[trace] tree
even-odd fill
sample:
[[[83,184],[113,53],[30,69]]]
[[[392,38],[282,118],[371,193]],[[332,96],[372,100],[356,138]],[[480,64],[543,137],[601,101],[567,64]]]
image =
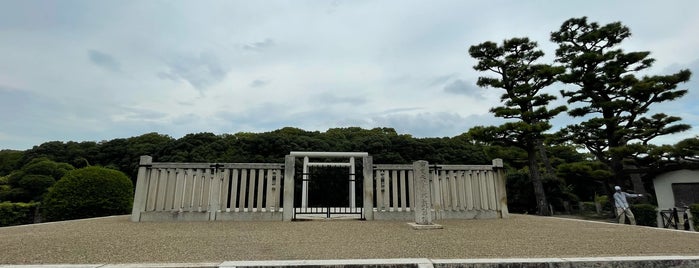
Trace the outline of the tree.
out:
[[[123,173],[117,170],[93,166],[70,171],[50,188],[42,204],[46,219],[50,221],[75,219],[124,214],[129,213],[133,202],[133,185],[130,179]]]
[[[621,184],[628,179],[623,167],[636,155],[646,154],[650,147],[648,142],[659,136],[680,132],[689,129],[689,125],[677,123],[681,118],[660,113],[648,116],[651,105],[677,99],[686,94],[687,90],[676,90],[678,84],[688,81],[691,75],[690,70],[682,70],[674,74],[637,77],[637,73],[650,67],[655,60],[648,57],[651,52],[625,52],[619,48],[622,42],[631,36],[630,30],[619,22],[615,22],[602,26],[596,23],[588,23],[587,17],[569,19],[564,22],[559,31],[551,33],[551,40],[559,45],[556,51],[556,61],[562,63],[567,72],[559,77],[560,81],[575,86],[574,89],[560,91],[570,104],[577,104],[577,108],[571,109],[568,113],[574,117],[583,117],[587,119],[580,124],[568,126],[562,130],[570,140],[583,145],[601,162],[607,165],[614,174],[615,181],[608,181],[607,190],[611,187],[610,183]]]
[[[0,176],[4,176],[9,174],[15,169],[19,168],[19,164],[22,157],[23,157],[24,153],[23,151],[11,150],[0,150]]]
[[[16,170],[7,176],[7,184],[10,187],[0,191],[0,200],[19,202],[40,201],[47,189],[63,176],[69,171],[74,169],[70,164],[64,163],[58,163],[43,157],[33,159],[19,170]]]
[[[495,107],[490,110],[495,116],[507,119],[517,119],[517,122],[509,122],[497,127],[484,128],[482,137],[491,137],[498,142],[522,148],[527,152],[527,159],[530,175],[536,198],[539,215],[549,215],[548,204],[537,161],[537,154],[543,142],[545,132],[551,128],[549,120],[566,109],[563,105],[549,110],[547,105],[557,97],[541,92],[541,90],[556,81],[554,77],[563,72],[562,68],[544,64],[534,63],[545,54],[537,48],[537,43],[525,38],[515,38],[504,41],[500,46],[492,42],[486,42],[469,48],[469,54],[479,62],[473,68],[479,71],[489,71],[494,73],[499,77],[479,77],[477,84],[482,87],[500,88],[506,91],[501,97],[504,106]]]

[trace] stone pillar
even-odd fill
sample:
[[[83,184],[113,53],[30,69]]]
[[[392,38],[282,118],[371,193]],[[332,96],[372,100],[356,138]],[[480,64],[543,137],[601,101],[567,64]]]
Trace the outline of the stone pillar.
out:
[[[308,165],[309,161],[309,157],[305,156],[303,161],[302,178],[302,202],[301,207],[305,209],[308,205],[308,192],[309,180],[308,182],[309,176],[309,170]]]
[[[350,208],[354,209],[356,207],[355,190],[355,177],[356,179],[355,172],[355,164],[354,157],[350,157],[349,161],[350,165],[349,186],[349,202]]]
[[[294,209],[294,183],[295,161],[295,157],[290,155],[285,156],[285,162],[284,185],[284,189],[283,196],[284,194],[283,207],[283,221],[291,221],[293,217]]]
[[[415,206],[415,223],[423,225],[427,225],[432,224],[432,215],[431,211],[432,207],[430,195],[428,162],[420,160],[413,163],[414,176],[415,180],[415,195],[416,199]]]
[[[696,231],[696,227],[693,222],[694,216],[689,209],[688,207],[685,212],[687,213],[688,217],[688,221],[690,229],[688,230],[692,231]]]
[[[363,159],[363,179],[364,177],[363,186],[363,205],[364,215],[366,220],[374,220],[373,207],[374,203],[373,187],[373,160],[371,156],[364,156]]]
[[[140,221],[140,216],[141,212],[145,211],[146,205],[146,199],[148,184],[147,182],[148,178],[148,168],[152,163],[152,156],[141,156],[140,158],[139,167],[137,175],[137,181],[136,185],[133,205],[132,210],[131,221],[136,222]]]
[[[506,183],[506,176],[504,173],[504,165],[502,159],[493,159],[492,164],[494,171],[497,177],[495,178],[496,194],[498,200],[497,204],[497,208],[499,209],[501,214],[501,218],[508,218],[509,214],[507,202]]]
[[[209,192],[209,205],[207,209],[209,216],[209,221],[216,221],[217,213],[221,212],[220,208],[221,204],[220,198],[222,181],[223,179],[220,173],[222,172],[217,165],[214,171],[214,174],[210,177]]]

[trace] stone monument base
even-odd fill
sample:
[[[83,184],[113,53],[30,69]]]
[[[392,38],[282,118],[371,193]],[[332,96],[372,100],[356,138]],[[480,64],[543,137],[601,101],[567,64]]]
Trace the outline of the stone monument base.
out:
[[[438,224],[419,224],[411,222],[407,224],[410,225],[413,229],[418,230],[424,230],[439,229],[443,229],[443,226]]]

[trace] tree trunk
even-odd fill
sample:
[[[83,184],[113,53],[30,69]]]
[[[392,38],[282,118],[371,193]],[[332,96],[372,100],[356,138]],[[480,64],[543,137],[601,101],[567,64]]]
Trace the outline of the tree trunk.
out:
[[[532,182],[537,203],[537,214],[543,216],[549,216],[551,215],[545,193],[540,173],[536,159],[536,149],[535,147],[528,150],[528,163],[530,171],[530,178]]]
[[[543,144],[543,142],[539,141],[538,143],[539,153],[542,160],[546,169],[546,173],[551,177],[556,177],[556,175],[550,161],[547,156],[547,153]]]

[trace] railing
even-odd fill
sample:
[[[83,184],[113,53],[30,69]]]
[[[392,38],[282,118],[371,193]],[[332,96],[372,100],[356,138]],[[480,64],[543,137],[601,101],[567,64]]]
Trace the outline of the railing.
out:
[[[142,156],[139,168],[131,221],[162,221],[173,220],[196,221],[229,220],[292,220],[296,213],[308,215],[309,211],[297,211],[293,209],[294,181],[294,161],[290,158],[283,164],[239,163],[154,163],[150,156]],[[501,160],[495,159],[492,165],[430,165],[429,172],[421,171],[421,178],[429,178],[429,193],[417,200],[415,191],[416,183],[414,165],[371,165],[371,156],[365,156],[364,163],[368,163],[364,171],[363,205],[353,213],[359,213],[368,219],[414,219],[418,204],[428,204],[422,200],[427,200],[435,219],[466,218],[485,218],[508,217],[504,178]],[[284,212],[284,200],[290,208]],[[425,189],[428,183],[423,179]],[[328,209],[325,214],[334,213]]]
[[[695,226],[693,226],[692,221],[692,216],[689,209],[685,207],[686,208],[674,208],[666,210],[662,210],[658,211],[659,217],[660,215],[661,222],[657,222],[661,225],[658,227],[679,229],[688,230],[694,230]],[[681,211],[682,215],[681,220],[679,215]]]
[[[474,210],[493,211],[498,210],[497,194],[496,190],[498,181],[504,179],[499,177],[498,171],[487,165],[436,165],[432,171],[433,197],[433,205],[436,210],[445,211],[467,211]]]
[[[430,165],[430,176],[431,202],[436,219],[461,218],[478,218],[507,217],[507,210],[504,175],[501,170],[502,164],[498,159],[491,165]],[[374,178],[375,214],[377,218],[400,219],[409,219],[412,214],[398,215],[402,212],[413,212],[415,202],[413,165],[384,165],[376,164],[374,168]]]
[[[142,158],[141,166],[139,170],[132,217],[133,221],[166,220],[171,218],[187,220],[207,220],[244,218],[271,219],[281,218],[280,210],[283,164],[234,163],[222,164],[196,163],[153,163],[150,157]],[[230,215],[234,213],[242,214],[247,212],[256,213],[264,213],[268,215],[242,216]]]
[[[384,165],[376,164],[374,168],[375,205],[378,212],[409,211],[414,204],[413,179],[413,165]]]

